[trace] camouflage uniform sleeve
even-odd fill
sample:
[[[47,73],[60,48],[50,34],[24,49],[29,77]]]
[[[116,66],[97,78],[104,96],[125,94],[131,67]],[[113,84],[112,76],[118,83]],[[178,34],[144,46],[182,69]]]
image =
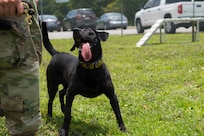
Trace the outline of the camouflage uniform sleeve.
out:
[[[41,30],[39,24],[39,16],[36,3],[36,0],[25,0],[27,1],[32,5],[35,11],[35,15],[34,13],[32,21],[33,21],[33,22],[30,27],[31,34],[34,42],[37,53],[38,53],[39,61],[41,64],[42,56],[42,41]]]

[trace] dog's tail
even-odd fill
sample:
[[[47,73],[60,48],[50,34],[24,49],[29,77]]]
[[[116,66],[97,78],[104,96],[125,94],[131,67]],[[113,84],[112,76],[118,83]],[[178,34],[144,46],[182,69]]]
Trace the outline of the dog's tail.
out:
[[[43,42],[44,46],[46,49],[51,55],[52,56],[58,53],[60,53],[54,49],[50,41],[48,36],[48,32],[46,24],[46,22],[42,22],[42,30]]]

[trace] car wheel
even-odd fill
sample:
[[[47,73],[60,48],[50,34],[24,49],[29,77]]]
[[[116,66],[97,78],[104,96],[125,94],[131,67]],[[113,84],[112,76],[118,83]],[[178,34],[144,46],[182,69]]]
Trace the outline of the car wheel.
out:
[[[144,29],[142,25],[140,20],[137,20],[136,23],[136,28],[138,33],[143,33],[144,31]]]
[[[199,26],[199,30],[202,31],[204,31],[204,22],[200,22]]]
[[[63,24],[63,31],[67,31],[67,29]]]
[[[104,26],[104,30],[107,30],[108,28],[107,24],[105,22]]]
[[[176,27],[174,23],[172,22],[166,22],[165,25],[165,29],[166,33],[175,33],[176,31]]]
[[[60,26],[59,28],[58,26],[57,31],[60,32],[61,30]]]
[[[100,28],[97,24],[96,26],[96,30],[100,30]]]
[[[97,26],[95,25],[91,25],[93,26],[88,26],[92,29],[93,29],[97,30]]]
[[[70,30],[73,31],[74,29],[75,28],[77,27],[73,25],[75,24],[71,23],[70,24]]]

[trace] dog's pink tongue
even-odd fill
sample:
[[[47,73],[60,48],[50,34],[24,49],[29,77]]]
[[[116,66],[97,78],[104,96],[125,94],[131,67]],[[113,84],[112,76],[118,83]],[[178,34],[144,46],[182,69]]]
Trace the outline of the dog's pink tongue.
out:
[[[81,54],[84,60],[88,62],[90,60],[92,56],[90,45],[89,43],[85,43],[82,45],[82,49]]]

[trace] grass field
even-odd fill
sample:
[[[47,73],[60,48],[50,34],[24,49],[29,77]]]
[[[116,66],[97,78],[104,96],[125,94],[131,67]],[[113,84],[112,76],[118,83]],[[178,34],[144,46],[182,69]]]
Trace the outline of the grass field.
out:
[[[107,98],[103,95],[96,98],[90,99],[78,96],[74,99],[72,110],[72,119],[69,134],[72,136],[202,136],[204,133],[204,33],[200,33],[200,41],[191,43],[191,34],[178,34],[166,35],[166,44],[159,44],[159,35],[154,35],[147,44],[152,46],[144,46],[140,48],[135,47],[136,42],[138,42],[142,35],[116,36],[110,36],[107,42],[102,43],[103,53],[103,57],[110,71],[115,88],[116,93],[118,97],[123,118],[128,131],[125,134],[119,131],[115,116]],[[61,111],[58,97],[57,95],[54,104],[53,119],[46,119],[48,97],[47,93],[45,72],[50,59],[50,55],[44,49],[43,54],[43,61],[41,65],[41,100],[42,126],[38,134],[40,136],[57,136],[63,120],[63,115]],[[51,41],[57,50],[64,51],[69,51],[73,43],[72,39],[67,40],[53,40]],[[1,118],[0,122],[0,136],[9,135],[4,125],[5,118]],[[77,56],[77,51],[74,51],[73,54]]]

